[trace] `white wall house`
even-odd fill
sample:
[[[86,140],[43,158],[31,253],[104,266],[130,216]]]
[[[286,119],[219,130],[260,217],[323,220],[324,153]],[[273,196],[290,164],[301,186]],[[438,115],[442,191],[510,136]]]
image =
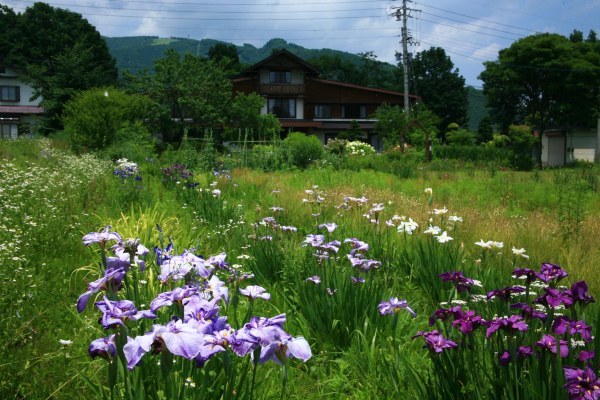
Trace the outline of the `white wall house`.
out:
[[[542,165],[549,167],[559,167],[576,161],[595,162],[600,162],[600,118],[595,129],[574,129],[569,131],[555,130],[547,130],[542,136]]]
[[[0,63],[0,139],[13,139],[18,138],[19,134],[35,132],[37,120],[44,111],[40,106],[41,97],[32,102],[33,91],[32,87],[24,83],[19,80],[19,73],[15,70],[8,67],[4,67]]]

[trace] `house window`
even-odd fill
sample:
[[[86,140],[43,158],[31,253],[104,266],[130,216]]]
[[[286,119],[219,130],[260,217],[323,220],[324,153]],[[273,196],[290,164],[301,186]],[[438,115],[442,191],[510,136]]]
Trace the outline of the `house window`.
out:
[[[296,103],[295,99],[268,99],[268,112],[275,115],[279,118],[296,118]]]
[[[323,119],[327,119],[331,118],[331,106],[329,105],[315,105],[315,109],[314,112],[315,118]]]
[[[16,124],[6,123],[0,122],[0,139],[16,139],[18,135],[18,128]]]
[[[19,86],[0,86],[0,101],[12,102],[16,102],[20,101],[20,90]]]
[[[342,118],[347,119],[366,119],[366,106],[357,104],[347,104],[342,107]]]
[[[283,83],[287,84],[291,83],[291,71],[270,71],[269,74],[269,82],[272,83]]]

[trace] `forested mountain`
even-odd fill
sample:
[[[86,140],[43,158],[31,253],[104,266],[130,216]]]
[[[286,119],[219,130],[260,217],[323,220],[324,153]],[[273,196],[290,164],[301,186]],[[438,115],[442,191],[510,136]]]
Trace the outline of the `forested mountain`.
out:
[[[167,49],[173,49],[180,53],[188,53],[206,57],[210,48],[217,43],[223,43],[229,45],[229,43],[211,39],[205,39],[199,40],[183,38],[160,38],[153,36],[143,36],[139,37],[104,37],[111,53],[116,60],[119,71],[129,70],[134,73],[145,68],[152,69],[155,60],[162,58]],[[269,40],[261,49],[247,43],[242,46],[236,46],[238,51],[239,59],[242,64],[251,65],[270,55],[274,49],[284,48],[306,60],[317,58],[323,55],[339,56],[342,61],[357,64],[361,63],[361,56],[341,51],[329,49],[307,49],[301,46],[277,38]],[[395,68],[388,63],[390,69]]]

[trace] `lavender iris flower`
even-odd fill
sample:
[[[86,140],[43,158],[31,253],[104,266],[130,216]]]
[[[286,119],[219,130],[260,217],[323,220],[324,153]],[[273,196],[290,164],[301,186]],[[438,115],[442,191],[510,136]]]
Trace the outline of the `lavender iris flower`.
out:
[[[79,297],[77,303],[77,309],[80,314],[83,311],[92,294],[94,294],[102,290],[106,290],[116,292],[121,288],[123,279],[126,273],[126,270],[119,268],[117,269],[107,268],[104,277],[88,284],[88,290]]]
[[[198,332],[191,326],[178,319],[177,321],[171,321],[166,325],[154,325],[153,331],[133,339],[129,338],[123,349],[128,365],[128,369],[133,369],[139,362],[142,356],[153,348],[157,351],[162,351],[164,347],[174,355],[180,356],[189,359],[195,358],[200,352],[204,343],[204,334]]]
[[[348,238],[344,240],[344,243],[350,243],[352,248],[349,254],[353,256],[357,253],[363,253],[369,250],[369,246],[367,243],[355,238]]]
[[[408,311],[413,317],[416,317],[416,313],[409,307],[406,300],[400,300],[396,297],[392,297],[386,302],[382,302],[378,305],[378,309],[381,315],[388,315],[397,313],[403,309]]]
[[[319,276],[315,275],[316,276],[312,276],[304,280],[307,282],[309,281],[314,283],[316,284],[320,284],[321,282],[321,280]]]
[[[118,233],[110,231],[111,226],[106,226],[102,231],[98,232],[92,232],[85,235],[82,240],[84,245],[87,246],[91,245],[93,243],[98,243],[103,248],[108,241],[113,240],[119,243],[122,241],[122,237]]]
[[[142,311],[138,311],[133,302],[128,300],[114,301],[110,301],[105,296],[103,301],[94,303],[103,314],[101,321],[102,324],[105,329],[115,325],[120,325],[124,326],[126,321],[131,320],[137,321],[142,318],[157,319],[156,315],[148,310]]]
[[[239,291],[241,294],[247,297],[252,301],[256,299],[257,298],[261,298],[265,300],[269,300],[270,298],[270,294],[266,292],[266,289],[260,286],[255,285],[251,285],[249,286],[248,286],[244,289],[240,288]]]
[[[162,265],[165,261],[171,258],[170,254],[173,250],[173,243],[170,241],[166,248],[162,249],[157,246],[154,247],[154,251],[156,255],[157,259],[157,263],[158,265]]]
[[[161,266],[161,273],[159,277],[160,282],[165,282],[171,279],[175,281],[183,279],[187,274],[193,271],[199,276],[203,278],[207,278],[211,275],[213,268],[209,263],[208,267],[204,259],[196,256],[190,252],[186,251],[180,256],[174,256],[169,259],[165,260]]]
[[[91,342],[89,349],[89,353],[92,358],[101,357],[109,361],[116,355],[115,335],[113,334],[108,337],[97,339]]]
[[[210,292],[214,299],[223,299],[227,304],[228,300],[228,288],[223,281],[222,281],[214,274],[209,280],[204,282],[205,288],[205,292]]]
[[[302,337],[293,338],[289,337],[283,337],[262,348],[258,362],[263,363],[271,360],[278,364],[284,363],[287,358],[297,358],[305,362],[313,356],[308,342]]]
[[[591,400],[600,398],[600,381],[592,369],[587,366],[585,370],[577,369],[573,367],[564,367],[563,370],[566,382],[564,386],[568,393],[570,399],[582,399]]]
[[[225,270],[229,270],[229,264],[225,261],[226,257],[226,252],[219,253],[221,254],[211,256],[206,260],[206,264],[207,264],[215,268]]]
[[[184,286],[186,287],[176,287],[173,291],[161,293],[151,302],[150,306],[150,310],[154,313],[160,308],[164,306],[169,306],[175,303],[183,304],[184,299],[185,299],[198,294],[198,288],[194,287]]]
[[[326,228],[329,233],[333,233],[337,227],[338,227],[336,223],[325,223],[327,224],[322,224],[318,225],[318,229],[321,229]]]
[[[286,318],[285,313],[272,318],[252,317],[251,320],[235,333],[235,340],[231,345],[232,350],[239,356],[244,356],[259,346],[264,347],[268,346],[273,342],[289,336],[283,329]]]

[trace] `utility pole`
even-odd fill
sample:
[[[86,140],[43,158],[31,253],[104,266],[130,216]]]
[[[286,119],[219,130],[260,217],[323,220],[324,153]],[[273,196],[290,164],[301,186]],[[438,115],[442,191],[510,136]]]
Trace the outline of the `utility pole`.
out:
[[[412,11],[419,11],[421,10],[412,9],[407,7],[407,3],[412,2],[411,0],[402,0],[402,7],[395,7],[395,15],[397,20],[402,22],[401,34],[402,36],[402,55],[404,95],[404,109],[406,117],[408,120],[410,111],[409,96],[409,80],[408,73],[409,75],[408,66],[409,57],[408,50],[408,44],[416,44],[410,35],[407,26],[407,22],[408,18],[413,18],[408,14]]]

